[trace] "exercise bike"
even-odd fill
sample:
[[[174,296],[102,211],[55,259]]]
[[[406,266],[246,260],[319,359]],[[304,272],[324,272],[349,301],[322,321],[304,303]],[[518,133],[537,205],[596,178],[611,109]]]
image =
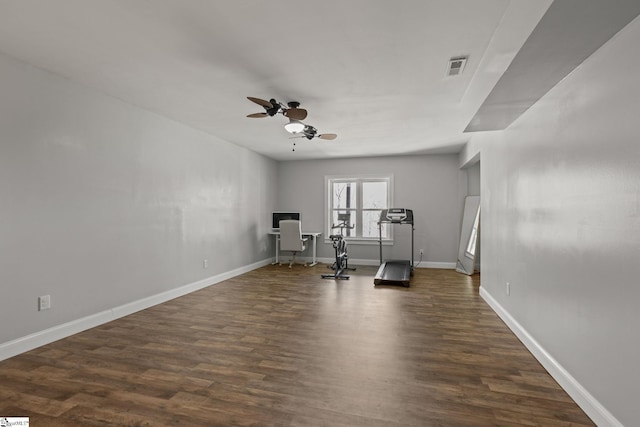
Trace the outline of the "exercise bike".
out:
[[[331,229],[340,229],[340,234],[333,234],[328,237],[332,240],[332,245],[335,251],[335,261],[330,268],[334,270],[334,274],[322,274],[322,278],[327,279],[349,279],[350,275],[342,274],[346,270],[355,270],[357,269],[348,267],[348,262],[347,243],[344,239],[343,232],[344,229],[352,229],[355,227],[347,225],[350,220],[350,214],[338,214],[338,220],[341,221],[338,225],[332,225]]]

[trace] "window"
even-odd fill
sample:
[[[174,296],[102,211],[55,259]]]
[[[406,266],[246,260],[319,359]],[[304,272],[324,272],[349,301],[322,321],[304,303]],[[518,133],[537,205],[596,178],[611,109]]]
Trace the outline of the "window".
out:
[[[392,175],[382,175],[380,176],[333,177],[325,177],[327,195],[326,236],[340,233],[347,238],[361,240],[368,240],[377,241],[379,236],[378,223],[381,210],[392,206]],[[382,225],[382,240],[390,240],[390,228],[387,223]]]

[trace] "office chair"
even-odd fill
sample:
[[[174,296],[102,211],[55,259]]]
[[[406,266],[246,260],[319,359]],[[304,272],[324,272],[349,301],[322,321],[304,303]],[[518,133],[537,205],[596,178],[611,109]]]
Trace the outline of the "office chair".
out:
[[[299,220],[281,220],[279,224],[280,228],[280,250],[285,251],[290,251],[294,254],[288,266],[291,268],[295,261],[296,254],[305,250],[308,238],[302,238],[301,223]]]

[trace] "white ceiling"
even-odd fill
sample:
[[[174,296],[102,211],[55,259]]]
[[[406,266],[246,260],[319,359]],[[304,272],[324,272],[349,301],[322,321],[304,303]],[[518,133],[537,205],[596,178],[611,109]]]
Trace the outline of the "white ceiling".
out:
[[[279,160],[444,152],[457,152],[471,135],[463,132],[549,6],[552,0],[324,0],[320,1],[276,0],[209,1],[201,0],[4,0],[0,1],[0,51],[176,121]],[[291,139],[282,126],[288,120],[281,115],[259,119],[246,118],[247,114],[264,110],[247,100],[249,96],[286,102],[296,100],[310,113],[304,122],[315,126],[320,133],[338,133],[336,141]],[[445,77],[448,59],[460,55],[470,56],[464,73],[458,77]]]

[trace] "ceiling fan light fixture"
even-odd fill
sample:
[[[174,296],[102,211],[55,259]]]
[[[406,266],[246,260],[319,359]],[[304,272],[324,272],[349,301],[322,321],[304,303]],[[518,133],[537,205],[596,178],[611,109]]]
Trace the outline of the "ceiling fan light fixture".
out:
[[[294,134],[302,132],[305,128],[305,125],[301,122],[297,120],[290,119],[289,122],[284,125],[286,131],[290,133]]]

